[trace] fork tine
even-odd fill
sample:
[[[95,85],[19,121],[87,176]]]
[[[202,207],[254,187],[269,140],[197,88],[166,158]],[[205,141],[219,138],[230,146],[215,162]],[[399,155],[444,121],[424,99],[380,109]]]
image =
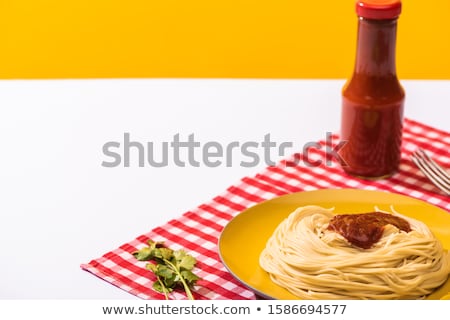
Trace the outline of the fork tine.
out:
[[[437,187],[448,195],[450,195],[450,188],[443,184],[442,180],[431,171],[428,166],[421,164],[420,160],[414,159],[413,160],[425,176]]]
[[[441,175],[441,171],[445,171],[441,167],[440,170],[435,169],[437,165],[434,161],[432,162],[430,161],[431,159],[423,149],[419,149],[411,154],[411,158],[423,174],[436,186],[448,195],[450,195],[450,185],[447,173],[445,175]]]
[[[432,167],[436,172],[438,174],[443,176],[446,180],[446,181],[450,181],[450,175],[439,165],[422,149],[419,148],[418,151],[429,161],[432,166]]]
[[[413,158],[413,160],[422,172],[430,179],[436,184],[448,190],[450,190],[450,185],[447,181],[437,174],[436,173],[432,168],[430,164],[426,163],[425,161],[421,159]]]
[[[434,161],[431,158],[424,150],[420,149],[412,153],[411,157],[413,161],[422,172],[426,176],[440,189],[448,195],[450,195],[450,178],[447,172],[442,168]]]
[[[416,155],[419,156],[422,161],[424,166],[428,169],[430,176],[431,174],[434,178],[439,180],[441,184],[445,186],[446,189],[450,189],[450,177],[447,172],[434,161],[424,150],[420,149],[416,150],[418,151]]]

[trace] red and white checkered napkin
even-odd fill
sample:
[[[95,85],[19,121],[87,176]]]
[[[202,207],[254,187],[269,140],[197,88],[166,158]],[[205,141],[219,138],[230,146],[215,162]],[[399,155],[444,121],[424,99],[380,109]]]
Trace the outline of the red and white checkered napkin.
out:
[[[372,181],[363,180],[346,175],[338,165],[304,166],[299,160],[297,166],[289,166],[283,161],[276,166],[266,168],[263,172],[252,177],[246,177],[220,195],[160,227],[154,229],[86,264],[80,265],[83,269],[138,297],[145,299],[164,299],[163,295],[153,291],[152,286],[154,279],[150,271],[145,269],[145,262],[139,262],[130,253],[146,245],[146,240],[164,241],[166,245],[174,249],[185,249],[197,258],[197,274],[202,278],[194,293],[195,299],[255,299],[255,295],[232,277],[220,261],[217,245],[218,239],[222,229],[235,215],[259,202],[289,193],[327,188],[352,188],[372,190],[381,190],[408,195],[428,202],[450,211],[449,198],[443,194],[424,177],[409,158],[410,153],[418,147],[425,149],[439,162],[445,167],[450,167],[450,133],[439,130],[406,118],[404,125],[403,148],[400,172],[386,180]],[[314,148],[315,156],[324,158],[326,154],[325,141],[321,141],[322,148]],[[185,294],[176,292],[171,296],[175,299],[186,299]],[[302,155],[296,154],[297,159]]]

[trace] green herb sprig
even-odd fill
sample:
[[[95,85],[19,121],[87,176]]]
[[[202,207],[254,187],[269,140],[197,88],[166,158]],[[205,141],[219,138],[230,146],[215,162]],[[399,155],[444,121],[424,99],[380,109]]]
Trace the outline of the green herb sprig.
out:
[[[191,290],[196,283],[200,278],[191,271],[194,268],[197,261],[193,256],[187,254],[185,250],[173,250],[164,246],[162,242],[156,242],[148,239],[148,246],[137,251],[133,252],[133,256],[140,261],[152,261],[146,265],[146,268],[154,273],[157,279],[153,284],[153,289],[156,291],[164,294],[166,299],[169,300],[169,294],[178,287],[183,287],[189,300],[195,300]]]

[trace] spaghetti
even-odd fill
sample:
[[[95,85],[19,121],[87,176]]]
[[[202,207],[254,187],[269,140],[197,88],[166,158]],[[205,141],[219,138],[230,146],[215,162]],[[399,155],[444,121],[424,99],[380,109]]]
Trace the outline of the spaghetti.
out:
[[[394,224],[388,223],[383,226],[381,237],[370,246],[361,247],[352,243],[334,228],[329,228],[331,219],[338,216],[334,214],[332,209],[328,209],[317,206],[304,206],[297,209],[278,225],[260,256],[260,265],[270,276],[271,280],[301,299],[419,299],[425,297],[446,281],[450,271],[450,254],[444,250],[440,242],[423,222],[401,215],[394,211],[390,215],[408,223],[410,230],[403,230]]]

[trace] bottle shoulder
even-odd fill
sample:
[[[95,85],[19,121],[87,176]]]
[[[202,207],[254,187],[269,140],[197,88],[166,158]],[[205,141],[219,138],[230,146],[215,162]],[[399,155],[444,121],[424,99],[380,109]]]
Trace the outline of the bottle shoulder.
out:
[[[354,74],[344,85],[342,89],[342,94],[344,98],[357,102],[364,103],[364,102],[372,104],[374,103],[379,104],[389,103],[401,101],[405,98],[405,91],[396,75],[388,75],[383,77],[377,76],[358,75]]]

